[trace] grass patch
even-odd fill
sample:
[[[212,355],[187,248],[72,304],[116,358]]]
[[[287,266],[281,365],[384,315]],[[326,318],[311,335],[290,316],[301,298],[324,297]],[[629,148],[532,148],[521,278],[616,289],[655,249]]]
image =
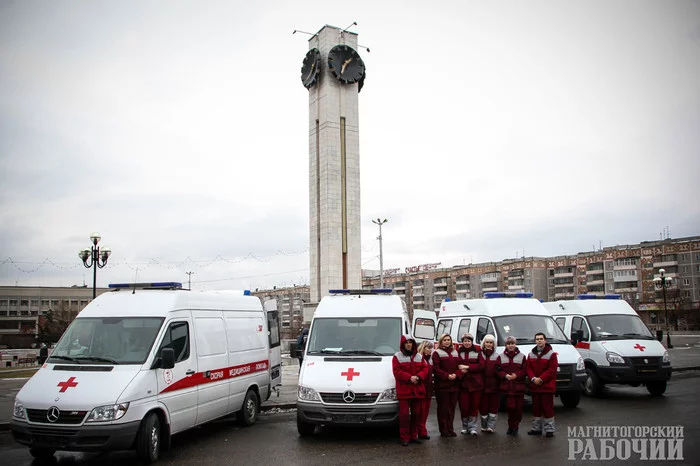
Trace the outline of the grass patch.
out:
[[[10,371],[8,370],[0,370],[0,379],[21,378],[27,378],[33,376],[39,368],[23,370]]]

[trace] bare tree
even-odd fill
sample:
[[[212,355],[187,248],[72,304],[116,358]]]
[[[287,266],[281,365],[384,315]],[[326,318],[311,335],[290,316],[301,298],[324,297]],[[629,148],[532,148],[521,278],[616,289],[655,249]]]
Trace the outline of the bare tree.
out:
[[[62,302],[56,309],[51,309],[44,315],[39,317],[38,328],[38,337],[39,343],[45,343],[48,345],[57,342],[70,324],[76,317],[79,311],[69,306],[66,302]]]

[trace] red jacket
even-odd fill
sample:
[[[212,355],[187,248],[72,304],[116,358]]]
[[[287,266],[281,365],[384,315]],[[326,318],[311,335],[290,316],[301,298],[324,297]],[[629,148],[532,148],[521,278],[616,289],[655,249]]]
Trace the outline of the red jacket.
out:
[[[517,348],[512,352],[505,350],[498,358],[496,369],[496,373],[501,381],[500,389],[502,394],[507,395],[511,395],[524,394],[526,390],[526,385],[525,381],[527,374],[527,359]],[[517,377],[513,380],[508,380],[504,377],[508,374],[515,374]]]
[[[433,384],[434,386],[433,377],[434,372],[433,367],[433,363],[432,358],[428,359],[425,359],[428,367],[428,373],[427,377],[423,381],[425,387],[426,393],[425,398],[431,399],[433,395]]]
[[[484,384],[484,393],[489,394],[498,393],[501,382],[497,374],[497,367],[499,355],[493,350],[489,351],[489,350],[482,349],[482,355],[484,356],[482,377]]]
[[[436,349],[432,355],[434,375],[435,377],[435,389],[438,391],[447,391],[451,392],[459,390],[459,376],[453,380],[449,380],[449,375],[459,373],[458,366],[460,362],[460,358],[458,352],[451,346],[447,351],[443,349]]]
[[[460,359],[460,364],[469,366],[468,372],[463,373],[459,370],[457,374],[460,381],[460,388],[465,391],[472,392],[483,390],[484,385],[482,375],[484,360],[483,356],[479,350],[473,346],[467,351],[464,347],[460,347],[459,351]]]
[[[422,355],[417,354],[417,346],[414,339],[402,334],[400,347],[400,351],[395,354],[392,361],[393,374],[396,380],[396,387],[397,399],[402,399],[425,398],[425,386],[423,382],[428,377],[428,370],[427,363],[423,360]],[[412,354],[410,356],[403,353],[404,345],[409,340],[413,342]],[[410,381],[412,376],[417,376],[420,380],[415,384]]]
[[[549,344],[545,344],[543,351],[538,354],[536,345],[528,355],[527,362],[527,369],[528,379],[530,382],[529,389],[531,393],[555,393],[556,389],[556,380],[558,365],[557,355]],[[534,377],[542,378],[543,384],[538,386],[531,382]]]

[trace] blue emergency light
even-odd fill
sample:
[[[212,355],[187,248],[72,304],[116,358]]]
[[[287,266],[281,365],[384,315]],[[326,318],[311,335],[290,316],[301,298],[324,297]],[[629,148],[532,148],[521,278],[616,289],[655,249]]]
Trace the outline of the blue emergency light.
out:
[[[249,296],[251,295],[251,291],[249,290],[244,290],[244,293],[243,291],[244,296]]]
[[[610,294],[602,295],[588,294],[579,294],[576,298],[580,300],[601,299],[618,299],[622,298],[620,294]]]
[[[151,282],[149,283],[119,283],[109,284],[107,288],[114,289],[157,289],[182,289],[182,283],[178,282]]]

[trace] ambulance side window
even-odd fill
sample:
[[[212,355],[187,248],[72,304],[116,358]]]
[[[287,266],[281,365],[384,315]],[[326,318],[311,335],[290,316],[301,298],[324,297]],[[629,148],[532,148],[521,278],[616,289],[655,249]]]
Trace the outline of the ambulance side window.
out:
[[[583,330],[583,341],[589,341],[590,334],[586,323],[583,318],[579,317],[574,317],[572,320],[572,333],[574,333],[578,330]]]
[[[172,348],[175,353],[175,362],[177,363],[189,359],[190,350],[188,322],[172,322],[169,326],[163,338],[157,354],[160,354],[163,348]]]
[[[469,333],[471,321],[471,319],[462,319],[460,323],[457,336],[460,341],[461,341],[461,339],[464,334]]]
[[[445,334],[451,335],[452,321],[451,319],[447,319],[445,320],[440,320],[438,323],[436,335],[439,339],[441,335],[447,333]]]
[[[555,321],[562,331],[565,332],[565,326],[566,318],[564,317],[559,317],[555,319]]]
[[[477,343],[480,343],[486,335],[490,334],[491,335],[496,336],[494,330],[493,324],[491,323],[490,319],[484,318],[480,318],[478,322],[477,333],[476,340],[477,338]]]

